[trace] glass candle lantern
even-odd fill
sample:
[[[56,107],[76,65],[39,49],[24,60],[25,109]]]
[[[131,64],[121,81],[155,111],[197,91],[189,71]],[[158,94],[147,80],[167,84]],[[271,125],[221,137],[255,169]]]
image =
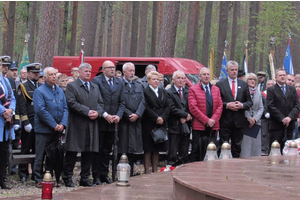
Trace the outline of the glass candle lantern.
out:
[[[117,186],[130,186],[129,182],[130,170],[131,168],[129,164],[128,163],[128,159],[126,155],[127,154],[123,154],[120,159],[119,164],[117,166],[117,175],[118,179]]]
[[[206,156],[205,154],[204,161],[206,161],[214,160],[218,159],[216,148],[216,146],[212,141],[207,147]]]
[[[292,141],[289,145],[289,150],[287,154],[288,155],[299,155],[298,150],[298,146],[296,142],[294,141]]]
[[[226,141],[222,144],[221,149],[221,151],[219,159],[228,159],[232,158],[231,148],[230,144]]]
[[[271,146],[271,150],[269,156],[278,156],[282,155],[280,149],[280,145],[276,139],[272,144]]]
[[[42,183],[41,181],[42,189],[42,200],[51,200],[52,198],[52,192],[54,184],[53,180],[52,182],[52,177],[49,171],[46,171],[45,175],[44,176]]]

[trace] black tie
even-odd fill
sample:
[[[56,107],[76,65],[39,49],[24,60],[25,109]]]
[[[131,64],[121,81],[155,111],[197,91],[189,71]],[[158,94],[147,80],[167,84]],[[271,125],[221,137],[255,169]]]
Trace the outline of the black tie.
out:
[[[85,82],[85,86],[87,90],[88,91],[89,91],[88,84],[89,83]]]
[[[206,99],[211,106],[212,103],[212,98],[210,92],[208,90],[208,86],[205,86],[205,91],[206,89],[205,93],[206,95]]]
[[[113,88],[112,79],[109,79],[109,84],[111,88],[112,90]]]

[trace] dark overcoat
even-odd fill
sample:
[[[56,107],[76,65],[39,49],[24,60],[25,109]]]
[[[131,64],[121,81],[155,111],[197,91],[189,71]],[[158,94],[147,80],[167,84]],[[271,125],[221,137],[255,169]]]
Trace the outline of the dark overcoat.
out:
[[[127,82],[123,81],[123,88],[122,95],[125,102],[125,106],[123,116],[119,124],[119,136],[118,153],[142,153],[143,149],[142,130],[141,119],[145,109],[145,102],[143,88],[142,84],[136,81],[132,81],[130,88]],[[133,113],[134,113],[140,116],[135,122],[131,122],[128,117]]]
[[[153,140],[151,136],[151,132],[154,128],[158,127],[156,128],[162,127],[167,128],[167,123],[170,111],[167,92],[166,90],[160,88],[158,89],[159,97],[157,97],[153,90],[148,86],[148,87],[144,89],[144,92],[146,104],[146,108],[143,116],[142,123],[142,129],[143,139],[144,151],[167,151],[168,146],[167,142],[156,145],[155,145]],[[164,121],[163,125],[158,125],[157,126],[156,121],[158,117],[161,117]]]
[[[122,79],[121,79],[114,77],[113,80],[113,89],[109,86],[105,78],[104,74],[99,75],[93,78],[92,82],[97,85],[100,91],[101,95],[103,99],[104,108],[104,112],[106,112],[111,115],[117,115],[121,120],[124,110],[124,101],[121,94],[123,88]],[[115,131],[115,125],[114,123],[110,124],[104,119],[106,118],[101,117],[100,119],[99,117],[100,129],[102,131]]]
[[[66,94],[67,103],[69,110],[68,125],[66,131],[66,151],[81,152],[99,152],[99,128],[98,119],[103,113],[103,103],[101,95],[97,86],[90,82],[90,91],[87,90],[79,78],[67,85]],[[99,117],[95,120],[91,120],[88,116],[89,110],[94,110],[98,112]]]

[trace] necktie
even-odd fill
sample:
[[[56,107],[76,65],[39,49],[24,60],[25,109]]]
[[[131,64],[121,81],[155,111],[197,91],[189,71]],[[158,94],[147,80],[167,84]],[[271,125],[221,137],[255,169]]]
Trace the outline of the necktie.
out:
[[[208,89],[208,86],[205,86],[205,88],[206,92],[205,90],[206,98],[207,102],[208,101],[211,106],[212,102],[212,98],[210,93]]]
[[[286,94],[285,87],[283,86],[281,86],[281,88],[285,96],[286,96]]]
[[[183,97],[182,96],[181,89],[178,90],[180,98],[182,99]]]
[[[86,81],[84,84],[87,90],[89,91],[88,83]]]
[[[112,90],[113,88],[112,79],[109,79],[109,84],[111,88]]]
[[[232,84],[232,93],[234,100],[235,98],[235,81],[233,79]]]

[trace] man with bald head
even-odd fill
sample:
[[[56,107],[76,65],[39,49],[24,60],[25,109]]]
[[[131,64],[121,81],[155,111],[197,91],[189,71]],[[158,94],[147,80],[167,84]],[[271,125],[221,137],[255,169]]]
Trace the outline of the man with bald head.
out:
[[[104,112],[99,120],[100,140],[99,147],[100,145],[100,153],[95,154],[93,162],[92,171],[93,172],[94,184],[101,185],[103,181],[108,184],[113,183],[108,176],[109,168],[110,153],[111,153],[114,136],[115,124],[118,124],[123,115],[125,103],[121,95],[123,88],[123,83],[122,79],[116,78],[115,75],[115,64],[111,61],[107,60],[102,64],[103,73],[93,78],[92,82],[98,86],[103,99],[104,107]]]

